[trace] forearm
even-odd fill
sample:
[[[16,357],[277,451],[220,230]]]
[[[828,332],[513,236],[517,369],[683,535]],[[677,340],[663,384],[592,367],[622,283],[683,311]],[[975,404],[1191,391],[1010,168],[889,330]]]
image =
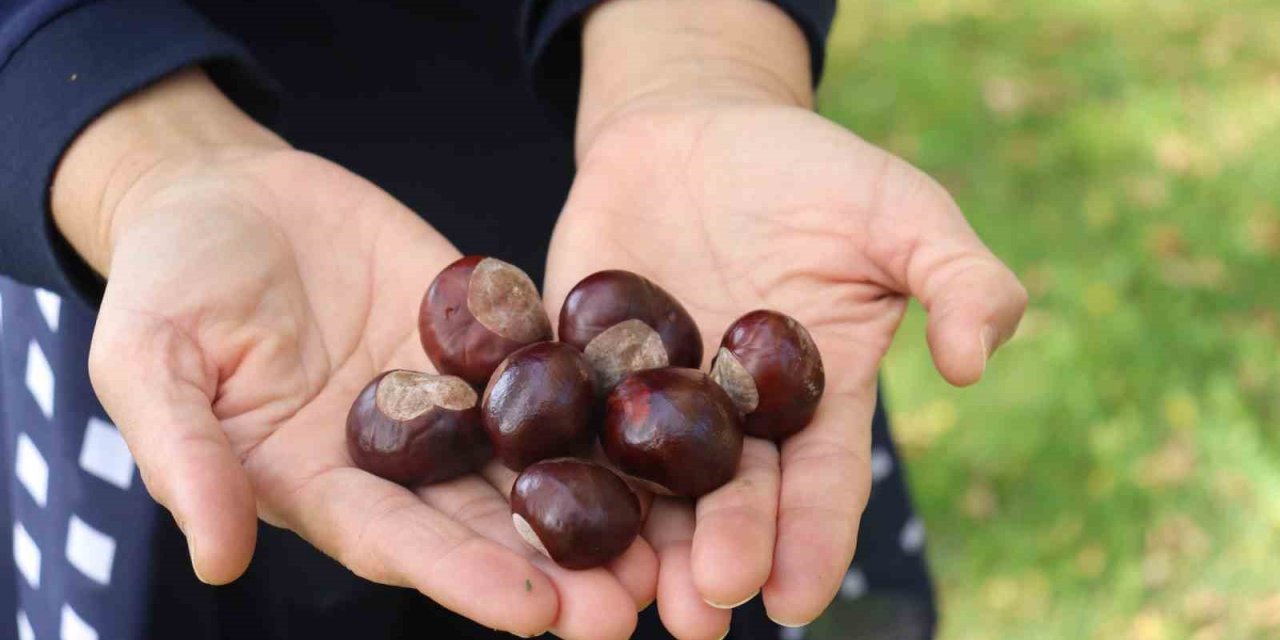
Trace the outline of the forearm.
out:
[[[234,106],[198,67],[178,72],[136,93],[106,111],[81,132],[64,153],[52,180],[50,200],[54,224],[80,256],[101,275],[107,272],[113,235],[124,221],[117,213],[121,201],[144,179],[172,162],[283,147],[286,143]]]
[[[583,70],[577,129],[579,150],[584,148],[600,125],[630,106],[655,98],[696,100],[708,98],[788,104],[812,107],[812,83],[808,44],[802,32],[787,14],[767,0],[612,0],[593,10],[586,19],[583,35]]]

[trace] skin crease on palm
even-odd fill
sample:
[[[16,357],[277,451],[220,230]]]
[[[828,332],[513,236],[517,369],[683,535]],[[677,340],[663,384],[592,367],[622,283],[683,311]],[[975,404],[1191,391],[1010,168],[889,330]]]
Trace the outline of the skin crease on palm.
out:
[[[808,325],[827,364],[827,393],[812,426],[780,447],[749,440],[737,479],[696,503],[657,499],[642,538],[606,569],[563,571],[522,543],[511,526],[506,499],[515,475],[492,463],[482,473],[412,492],[353,468],[346,452],[342,427],[350,402],[370,377],[390,368],[432,370],[415,335],[416,306],[428,281],[459,253],[423,220],[373,185],[329,162],[292,149],[237,111],[200,72],[185,72],[131,98],[93,123],[65,155],[51,194],[55,221],[75,249],[109,279],[89,357],[94,388],[129,443],[149,491],[172,512],[188,537],[194,567],[206,582],[224,583],[240,575],[252,555],[256,518],[291,529],[365,578],[413,588],[484,625],[530,636],[548,629],[564,638],[627,638],[638,611],[656,598],[663,623],[679,638],[720,638],[727,630],[731,606],[761,590],[770,615],[782,623],[808,623],[829,603],[850,560],[870,482],[867,464],[876,370],[911,294],[930,308],[929,341],[941,373],[957,385],[978,380],[990,350],[1012,335],[1026,299],[1015,278],[979,241],[945,191],[923,174],[807,110],[760,100],[647,93],[624,109],[603,108],[584,97],[583,113],[609,113],[579,131],[579,173],[553,238],[544,293],[553,314],[573,283],[599,268],[625,268],[647,275],[677,296],[697,318],[710,358],[724,328],[745,311],[770,306]],[[614,0],[588,20],[584,95],[610,95],[594,89],[591,43],[606,40],[629,52],[638,50],[607,28],[650,20],[710,21],[726,30],[780,27],[777,42],[804,43],[788,17],[760,0]]]

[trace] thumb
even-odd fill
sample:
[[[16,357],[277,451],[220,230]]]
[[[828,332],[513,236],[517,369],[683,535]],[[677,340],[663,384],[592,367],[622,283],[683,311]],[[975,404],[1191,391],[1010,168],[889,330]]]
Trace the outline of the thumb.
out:
[[[967,222],[960,208],[941,185],[904,162],[898,162],[895,184],[912,186],[895,197],[887,195],[886,200],[895,203],[892,228],[903,232],[882,234],[891,242],[880,245],[887,259],[882,261],[899,287],[918,299],[928,312],[927,339],[935,365],[945,379],[958,386],[973,384],[981,378],[995,349],[1013,336],[1027,304],[1027,292],[1012,271],[985,246]]]
[[[909,260],[908,279],[910,293],[919,299],[928,312],[927,339],[934,362],[940,373],[952,384],[963,386],[975,383],[982,377],[988,360],[997,348],[1014,335],[1027,303],[1027,292],[1010,269],[991,253],[969,230],[967,236],[959,242],[923,241],[916,246]]]
[[[232,450],[211,407],[217,373],[209,370],[196,343],[183,331],[166,319],[104,306],[99,316],[90,351],[89,374],[101,402],[120,430],[139,466],[143,481],[151,495],[169,510],[186,536],[194,570],[203,582],[220,585],[236,579],[247,567],[253,553],[257,524],[255,500],[249,478]]]

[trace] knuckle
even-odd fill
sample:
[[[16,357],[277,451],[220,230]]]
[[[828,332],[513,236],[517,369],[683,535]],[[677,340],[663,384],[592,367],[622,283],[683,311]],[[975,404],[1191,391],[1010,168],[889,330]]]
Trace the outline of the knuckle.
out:
[[[139,475],[148,493],[156,502],[169,509],[181,528],[185,530],[184,523],[184,517],[174,505],[170,504],[168,488],[164,472],[159,472],[147,461],[139,458],[138,463]]]
[[[898,157],[892,155],[886,170],[886,176],[890,183],[898,185],[897,199],[903,204],[927,212],[958,212],[959,209],[954,199],[946,188],[932,176]]]
[[[854,520],[855,525],[868,504],[871,496],[872,484],[870,477],[870,470],[868,469],[866,473],[861,474],[853,483],[852,494],[856,508],[854,512],[856,514]]]
[[[787,453],[789,465],[802,466],[820,466],[829,465],[839,468],[846,468],[861,465],[869,467],[869,457],[851,445],[834,438],[824,438],[822,439],[807,439],[794,443]]]
[[[1028,307],[1030,298],[1028,290],[1020,280],[1010,272],[1012,279],[1013,303],[1015,308],[1019,315]]]
[[[751,473],[759,474],[764,473],[771,473],[776,475],[779,461],[779,451],[777,446],[773,443],[753,438],[746,438],[742,452],[742,456],[739,468]]]
[[[340,541],[334,553],[336,559],[358,576],[371,581],[384,583],[388,581],[390,574],[381,554],[382,545],[379,540],[385,533],[388,522],[409,506],[397,496],[383,498],[371,508],[371,515],[355,530],[354,534]]]
[[[468,526],[477,526],[481,523],[495,518],[508,512],[509,508],[505,502],[493,499],[489,495],[468,500],[458,507],[451,515],[457,521]]]
[[[111,371],[111,364],[117,360],[116,354],[119,353],[116,342],[111,336],[100,331],[95,333],[90,344],[87,366],[91,385],[100,396],[109,388],[112,380]]]

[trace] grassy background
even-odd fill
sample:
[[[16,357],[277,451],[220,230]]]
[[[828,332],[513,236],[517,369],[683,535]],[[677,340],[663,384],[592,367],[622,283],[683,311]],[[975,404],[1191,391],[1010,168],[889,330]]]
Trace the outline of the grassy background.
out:
[[[943,638],[1239,639],[1280,637],[1280,2],[1272,0],[851,0],[842,3],[820,104],[827,115],[920,166],[948,186],[980,234],[1019,273],[1033,298],[1018,338],[997,355],[984,382],[967,390],[950,389],[933,371],[923,339],[923,315],[914,307],[885,367],[888,398],[924,518],[944,609]]]

